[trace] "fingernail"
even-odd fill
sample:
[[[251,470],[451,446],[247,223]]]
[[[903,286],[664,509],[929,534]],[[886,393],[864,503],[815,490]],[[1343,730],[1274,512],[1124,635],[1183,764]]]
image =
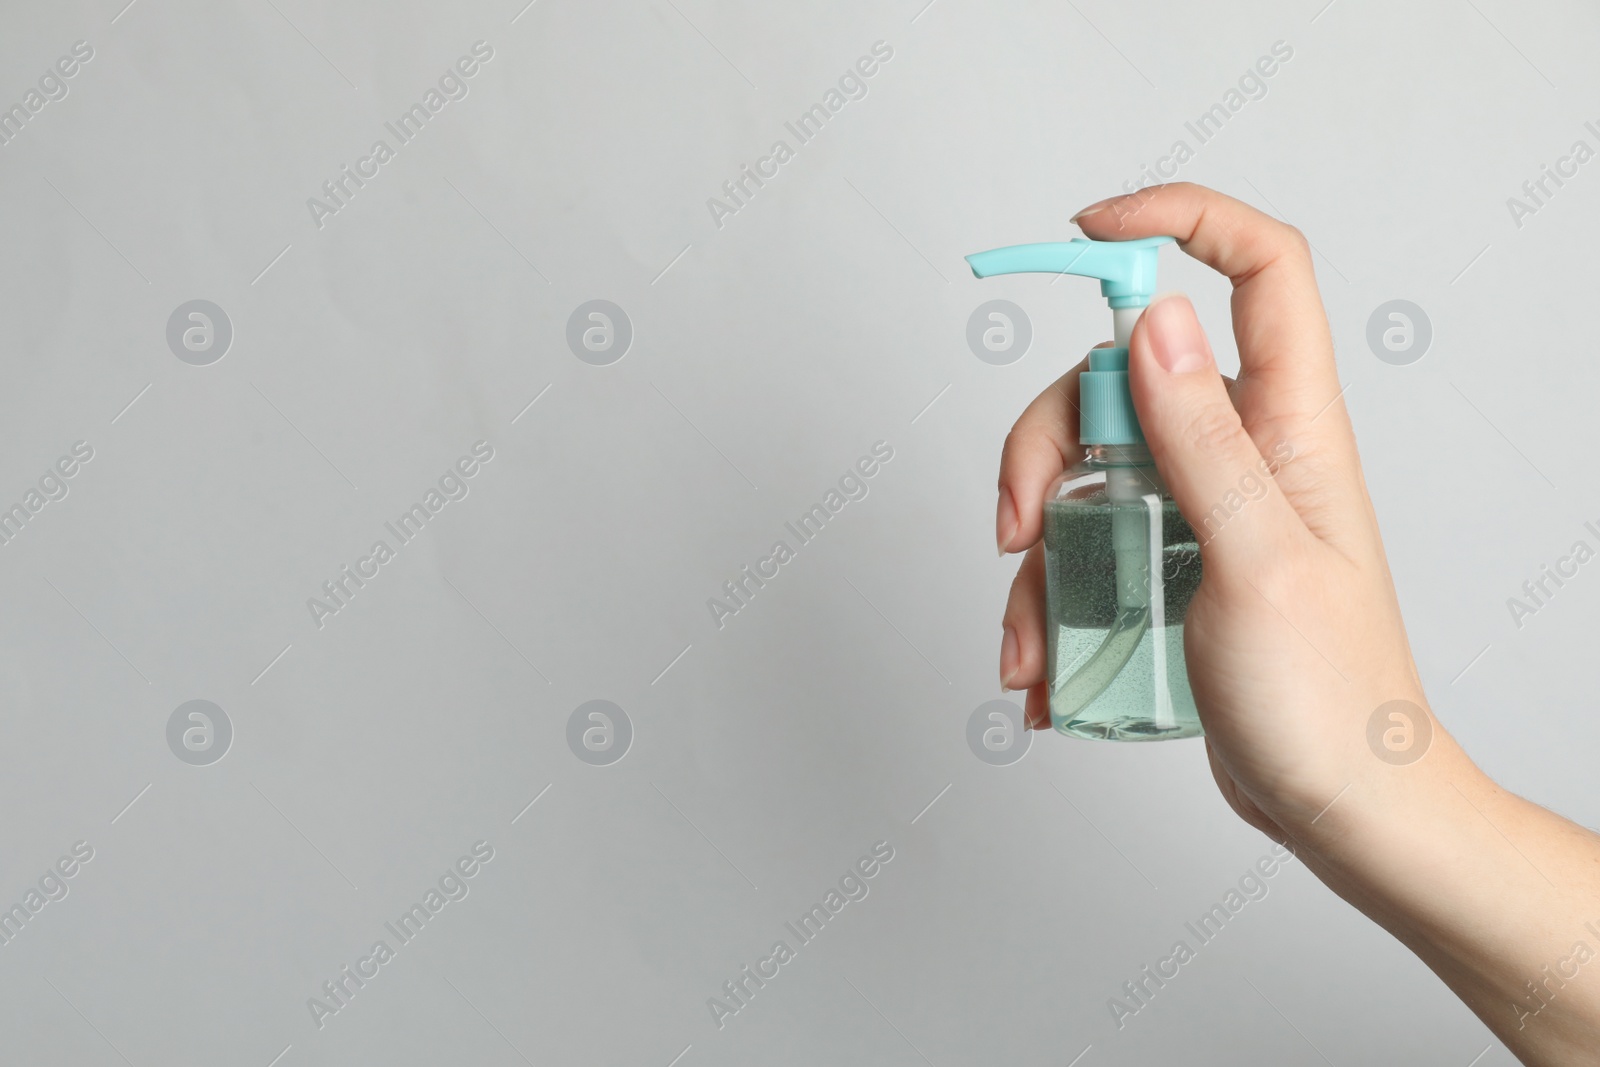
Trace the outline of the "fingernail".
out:
[[[1213,361],[1208,342],[1187,297],[1180,293],[1159,294],[1146,309],[1142,317],[1147,338],[1156,361],[1169,373],[1178,374],[1196,371],[1211,365]]]
[[[1019,526],[1018,514],[1015,503],[1009,488],[1001,487],[997,507],[996,532],[999,557],[1005,557]]]
[[[1116,197],[1101,200],[1081,210],[1069,218],[1069,223],[1076,224],[1079,220],[1104,210]]]
[[[1002,690],[1009,690],[1011,681],[1019,670],[1020,660],[1018,640],[1014,629],[1007,626],[1004,630],[1000,661],[1000,677]]]
[[[1038,690],[1030,690],[1027,694],[1024,717],[1029,730],[1040,730],[1047,729],[1050,725],[1050,720],[1047,708],[1038,707],[1039,697],[1043,694]]]

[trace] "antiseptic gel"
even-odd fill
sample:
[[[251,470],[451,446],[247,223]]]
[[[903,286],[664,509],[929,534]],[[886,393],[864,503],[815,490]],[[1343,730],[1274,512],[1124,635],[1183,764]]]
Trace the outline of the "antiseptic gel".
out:
[[[1183,650],[1183,625],[1188,605],[1199,583],[1201,567],[1196,535],[1179,514],[1154,465],[1134,409],[1128,385],[1128,345],[1133,326],[1154,293],[1158,250],[1171,236],[1119,242],[1073,241],[1012,246],[966,256],[976,277],[1024,272],[1061,273],[1097,278],[1114,314],[1114,347],[1094,349],[1079,380],[1080,441],[1087,456],[1061,476],[1046,495],[1043,520],[1047,590],[1047,645],[1051,719],[1055,730],[1077,737],[1130,741],[1191,737],[1202,733],[1189,684]]]

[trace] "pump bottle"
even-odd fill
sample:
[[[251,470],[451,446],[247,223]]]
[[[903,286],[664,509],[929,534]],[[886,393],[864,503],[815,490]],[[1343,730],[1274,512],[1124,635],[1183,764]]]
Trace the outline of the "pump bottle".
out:
[[[1093,349],[1079,380],[1079,435],[1086,454],[1046,492],[1043,520],[1047,591],[1047,651],[1051,722],[1056,730],[1074,737],[1127,741],[1159,740],[1196,736],[1202,732],[1189,684],[1183,650],[1183,621],[1200,578],[1199,546],[1155,469],[1128,388],[1128,346],[1133,327],[1155,291],[1158,248],[1173,238],[1156,237],[1122,242],[1073,241],[1017,245],[966,256],[976,277],[1026,272],[1066,274],[1097,278],[1114,315],[1114,347]]]

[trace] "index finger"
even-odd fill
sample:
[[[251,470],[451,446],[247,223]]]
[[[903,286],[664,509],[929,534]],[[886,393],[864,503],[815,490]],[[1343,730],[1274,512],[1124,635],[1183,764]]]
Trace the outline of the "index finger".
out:
[[[1339,392],[1331,337],[1315,280],[1309,246],[1299,231],[1233,198],[1187,182],[1148,188],[1093,204],[1072,219],[1089,237],[1099,240],[1124,240],[1159,235],[1175,236],[1185,252],[1231,279],[1233,326],[1241,363],[1240,386],[1258,377],[1262,388],[1244,387],[1234,396],[1247,429],[1256,437],[1258,429],[1292,431],[1298,437]]]
[[[1087,357],[1044,390],[1022,413],[1005,440],[1000,465],[996,535],[1001,554],[1026,550],[1042,535],[1042,510],[1048,488],[1061,473],[1079,460],[1083,453],[1078,434],[1078,377],[1087,366]]]

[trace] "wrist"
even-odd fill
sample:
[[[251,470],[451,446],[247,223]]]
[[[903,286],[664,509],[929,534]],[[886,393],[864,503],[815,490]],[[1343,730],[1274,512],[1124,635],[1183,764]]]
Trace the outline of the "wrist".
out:
[[[1333,890],[1406,941],[1442,931],[1467,904],[1461,893],[1469,887],[1484,885],[1483,857],[1507,851],[1505,835],[1516,816],[1509,808],[1518,800],[1494,784],[1450,737],[1439,730],[1427,755],[1411,765],[1395,766],[1379,760],[1355,777],[1325,809],[1289,829],[1295,853]]]
[[[1344,775],[1344,784],[1319,807],[1302,801],[1299,817],[1287,819],[1285,827],[1295,844],[1336,867],[1357,874],[1384,857],[1429,851],[1433,843],[1459,832],[1467,814],[1489,802],[1500,791],[1449,736],[1438,731],[1426,755],[1412,763],[1396,764],[1362,754],[1351,761],[1355,768]]]

